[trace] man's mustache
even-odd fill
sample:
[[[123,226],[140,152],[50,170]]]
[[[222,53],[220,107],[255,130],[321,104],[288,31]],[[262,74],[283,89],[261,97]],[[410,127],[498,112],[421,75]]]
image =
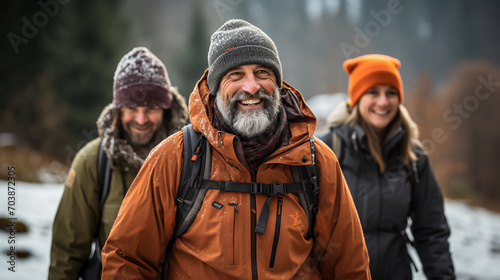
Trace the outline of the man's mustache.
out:
[[[270,94],[265,90],[261,88],[254,94],[244,91],[236,93],[231,99],[232,102],[236,102],[247,99],[252,98],[260,98],[264,100],[268,100],[272,98]]]

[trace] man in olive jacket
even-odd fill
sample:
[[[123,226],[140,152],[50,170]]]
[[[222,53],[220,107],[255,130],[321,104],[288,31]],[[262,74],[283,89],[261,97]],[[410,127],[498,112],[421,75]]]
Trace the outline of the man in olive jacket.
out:
[[[99,137],[90,142],[77,153],[66,180],[64,192],[54,220],[49,273],[49,280],[64,279],[78,279],[89,257],[94,236],[97,230],[101,247],[105,242],[116,218],[124,196],[151,149],[166,137],[177,131],[185,124],[188,114],[185,100],[171,84],[164,64],[146,48],[140,47],[133,49],[122,58],[118,65],[114,76],[113,95],[113,102],[104,108],[97,122]],[[100,191],[98,184],[98,156],[101,143],[111,165],[111,175],[109,193],[101,212],[99,203]]]

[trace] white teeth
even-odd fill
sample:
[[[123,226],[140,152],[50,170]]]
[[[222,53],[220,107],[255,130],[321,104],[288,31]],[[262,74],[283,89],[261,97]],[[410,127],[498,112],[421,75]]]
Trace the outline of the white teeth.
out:
[[[381,115],[386,115],[390,112],[388,111],[372,111],[376,114]]]
[[[252,98],[250,99],[242,100],[239,102],[245,105],[254,105],[259,103],[260,101],[260,99],[258,98]]]

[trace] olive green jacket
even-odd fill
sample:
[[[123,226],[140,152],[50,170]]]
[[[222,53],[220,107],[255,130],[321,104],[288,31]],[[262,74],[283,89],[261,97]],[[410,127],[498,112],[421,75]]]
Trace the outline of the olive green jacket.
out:
[[[78,279],[78,275],[85,264],[91,251],[91,245],[94,234],[99,226],[99,236],[102,247],[107,238],[118,213],[124,195],[123,184],[128,188],[139,170],[128,170],[118,167],[113,167],[110,184],[110,191],[102,210],[102,215],[99,222],[100,211],[99,206],[99,188],[97,182],[97,163],[99,146],[101,137],[92,141],[79,151],[74,160],[66,182],[62,198],[54,220],[53,229],[53,236],[51,252],[51,267],[49,271],[49,279]],[[122,171],[124,173],[125,183],[122,178]]]
[[[164,112],[164,118],[163,125],[150,146],[139,150],[133,148],[126,139],[119,138],[122,134],[120,125],[115,126],[118,116],[119,109],[110,104],[103,111],[97,122],[100,137],[91,141],[80,150],[75,157],[65,183],[64,191],[54,219],[52,234],[51,257],[48,280],[63,280],[78,279],[80,274],[88,259],[91,252],[94,234],[98,231],[101,249],[103,247],[116,218],[126,191],[132,183],[146,157],[149,150],[169,135],[179,130],[186,122],[188,116],[186,102],[178,93],[174,93],[174,97],[171,109]],[[101,140],[105,152],[110,160],[112,171],[109,192],[101,213],[97,170],[99,147]]]

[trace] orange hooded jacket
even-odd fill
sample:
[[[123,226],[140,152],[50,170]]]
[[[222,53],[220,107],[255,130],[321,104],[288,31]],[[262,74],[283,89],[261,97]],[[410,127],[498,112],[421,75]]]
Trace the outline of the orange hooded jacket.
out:
[[[254,233],[255,225],[268,195],[208,190],[197,216],[188,230],[176,240],[167,270],[167,279],[370,279],[368,255],[357,212],[337,160],[332,151],[322,142],[315,138],[316,158],[320,188],[318,210],[314,227],[314,238],[307,239],[308,219],[296,196],[290,193],[271,198],[269,219],[264,234]],[[175,200],[183,164],[183,132],[178,132],[165,140],[152,150],[123,201],[118,217],[103,250],[103,279],[158,279],[167,246],[175,228],[176,207]],[[274,151],[259,168],[254,179],[237,155],[243,153],[239,140],[233,135],[217,130],[212,126],[209,102],[210,94],[206,81],[208,70],[198,83],[189,100],[190,119],[194,129],[203,133],[210,143],[212,157],[211,180],[243,182],[293,182],[290,166],[311,164],[311,149],[309,139],[313,135],[317,120],[299,92],[287,83],[283,83],[282,102],[286,109],[291,137],[289,144]],[[280,223],[274,267],[270,268],[271,251],[275,237],[276,223]]]

